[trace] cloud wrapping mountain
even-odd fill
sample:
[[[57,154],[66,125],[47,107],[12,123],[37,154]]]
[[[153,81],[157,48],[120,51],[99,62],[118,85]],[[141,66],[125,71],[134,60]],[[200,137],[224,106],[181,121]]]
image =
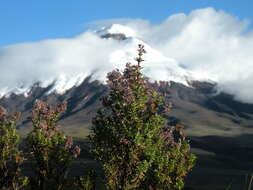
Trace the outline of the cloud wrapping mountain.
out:
[[[134,38],[130,38],[122,42],[111,39],[102,39],[95,33],[90,30],[72,38],[48,40],[32,43],[19,44],[0,48],[0,96],[13,92],[19,93],[28,92],[30,87],[36,82],[40,81],[43,87],[55,82],[53,90],[60,92],[81,83],[84,78],[92,74],[94,79],[105,80],[106,73],[115,68],[122,69],[126,61],[132,61],[135,54],[136,44],[143,41],[148,45],[148,53],[146,57],[148,61],[145,66],[147,75],[155,80],[168,80],[171,78],[180,81],[182,77],[196,73],[200,75],[195,78],[207,78],[216,81],[220,90],[234,95],[236,99],[244,102],[253,103],[253,56],[252,52],[253,48],[253,33],[249,28],[249,22],[246,20],[241,21],[236,17],[228,14],[222,11],[217,11],[211,8],[195,10],[188,15],[182,14],[172,15],[160,24],[153,24],[143,20],[125,20],[101,21],[98,25],[122,24],[133,30]]]
[[[152,46],[160,51],[166,56],[170,57],[178,61],[181,65],[189,70],[197,72],[209,77],[217,82],[220,90],[234,95],[236,99],[245,102],[253,103],[253,53],[253,33],[249,26],[249,21],[245,20],[241,21],[236,17],[228,14],[222,11],[217,11],[211,8],[192,11],[189,15],[181,14],[172,15],[163,22],[155,25],[142,20],[132,21],[128,21],[127,25],[139,32],[137,35]]]

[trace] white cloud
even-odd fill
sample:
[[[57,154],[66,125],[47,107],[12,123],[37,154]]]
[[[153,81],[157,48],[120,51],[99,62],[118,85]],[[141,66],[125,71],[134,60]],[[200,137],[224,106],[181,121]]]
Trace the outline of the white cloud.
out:
[[[207,8],[193,11],[188,15],[182,14],[178,14],[170,16],[163,22],[159,24],[152,24],[145,21],[137,24],[133,21],[129,21],[128,25],[133,27],[139,32],[138,35],[152,46],[161,51],[163,54],[176,60],[187,69],[210,77],[218,82],[220,90],[235,95],[235,99],[245,102],[253,103],[253,32],[249,28],[249,20],[240,20],[236,17],[222,11],[217,11],[212,8]]]
[[[12,91],[18,92],[17,87],[21,87],[24,89],[28,89],[36,82],[40,81],[42,86],[46,86],[54,81],[54,80],[59,79],[56,83],[56,90],[60,92],[65,89],[67,89],[77,83],[83,78],[82,76],[86,77],[94,73],[99,68],[101,72],[105,72],[103,75],[114,68],[113,64],[108,64],[110,52],[117,50],[122,45],[112,40],[103,40],[89,32],[87,32],[73,38],[67,39],[48,40],[34,43],[27,43],[4,47],[0,49],[0,95]]]
[[[181,14],[172,15],[161,23],[157,24],[150,23],[149,21],[139,19],[109,20],[100,22],[95,24],[100,26],[114,23],[123,24],[132,28],[135,32],[135,36],[161,52],[165,57],[174,59],[189,71],[200,73],[204,76],[208,76],[218,82],[220,90],[233,94],[236,99],[244,102],[253,103],[253,33],[249,28],[249,20],[241,20],[236,17],[222,11],[217,11],[212,8],[194,10],[189,15]],[[120,49],[130,46],[113,40],[100,39],[89,31],[73,38],[65,39],[48,40],[34,43],[27,43],[4,47],[0,48],[0,96],[4,91],[9,91],[18,85],[25,84],[24,90],[37,81],[44,81],[42,85],[46,85],[58,78],[68,81],[76,76],[75,80],[58,84],[59,89],[67,88],[75,83],[79,81],[77,76],[87,76],[95,72],[95,78],[103,80],[106,73],[116,67],[121,67],[125,63],[121,58],[112,57],[112,55],[118,55],[123,57],[127,54],[128,59],[132,56],[133,48],[127,52],[121,53]],[[163,68],[167,68],[169,64],[176,63],[164,61],[158,64],[157,70],[151,71],[150,76],[158,76],[157,72],[164,72],[160,75],[166,77]]]

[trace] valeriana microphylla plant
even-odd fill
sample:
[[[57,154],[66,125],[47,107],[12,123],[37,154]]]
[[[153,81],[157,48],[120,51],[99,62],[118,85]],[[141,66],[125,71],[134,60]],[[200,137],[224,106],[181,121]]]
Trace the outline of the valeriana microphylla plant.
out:
[[[109,94],[102,99],[102,103],[103,107],[98,111],[96,116],[93,120],[92,134],[90,138],[92,145],[92,150],[96,157],[100,162],[105,174],[106,188],[112,190],[127,190],[134,189],[153,190],[182,189],[184,185],[183,180],[186,175],[194,165],[195,157],[189,151],[189,144],[179,127],[174,127],[166,126],[166,121],[163,117],[163,114],[170,109],[171,105],[165,101],[165,98],[153,89],[141,72],[142,68],[143,56],[146,52],[143,45],[139,45],[137,61],[137,65],[126,64],[126,69],[122,72],[116,70],[108,74],[108,79],[107,83],[110,89]]]
[[[21,114],[17,113],[13,115],[9,115],[5,109],[1,107],[0,108],[0,189],[3,190],[18,190],[23,189],[23,188],[28,182],[27,178],[22,176],[21,171],[21,166],[24,160],[22,153],[18,148],[19,143],[19,139],[20,139],[16,132],[16,124],[19,119],[20,115]]]
[[[72,138],[65,135],[59,128],[56,122],[59,120],[60,114],[66,110],[67,103],[65,102],[60,104],[55,108],[41,101],[36,101],[35,105],[32,111],[32,115],[31,119],[33,124],[33,129],[27,138],[29,150],[33,164],[34,177],[31,177],[31,188],[41,190],[47,189],[54,190],[58,190],[65,189],[65,186],[68,182],[67,175],[69,168],[73,161],[80,153],[80,148],[77,146],[73,146],[73,142]]]
[[[159,190],[157,189],[172,190],[179,190],[183,189],[184,185],[184,178],[187,174],[193,167],[196,159],[195,155],[190,153],[190,148],[189,143],[184,134],[182,130],[182,125],[178,125],[164,128],[160,134],[162,138],[163,143],[158,146],[160,150],[158,152],[154,161],[149,169],[146,179],[141,184],[142,189],[154,189]]]

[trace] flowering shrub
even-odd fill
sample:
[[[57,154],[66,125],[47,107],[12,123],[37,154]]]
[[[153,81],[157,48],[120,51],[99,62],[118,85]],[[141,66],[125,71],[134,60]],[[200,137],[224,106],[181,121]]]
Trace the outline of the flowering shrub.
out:
[[[0,107],[0,184],[1,190],[19,190],[23,188],[28,182],[27,178],[22,176],[20,167],[22,164],[24,160],[22,153],[18,148],[19,142],[19,137],[16,132],[16,123],[20,116],[19,112],[13,115],[8,115],[7,111],[4,108]]]
[[[142,57],[145,52],[144,46],[140,45],[138,50],[137,65],[126,64],[126,67],[122,74],[118,69],[107,75],[108,80],[107,83],[110,89],[109,94],[102,99],[102,103],[103,107],[98,111],[96,116],[93,120],[92,134],[90,137],[92,144],[92,150],[96,157],[100,162],[104,171],[106,179],[106,188],[112,190],[149,189],[182,189],[184,185],[183,180],[186,175],[194,165],[195,157],[189,151],[189,144],[179,127],[165,127],[166,120],[161,116],[171,108],[171,104],[167,103],[162,95],[161,95],[152,88],[141,72],[142,68],[140,64],[144,61]]]
[[[37,189],[42,190],[46,189],[55,190],[59,190],[64,189],[64,185],[68,183],[67,176],[68,170],[73,161],[80,153],[80,148],[77,146],[73,146],[73,141],[71,137],[67,137],[63,132],[59,130],[59,127],[56,123],[60,116],[60,114],[66,110],[66,102],[59,105],[55,108],[41,101],[36,101],[34,108],[32,112],[32,117],[33,129],[30,133],[27,138],[29,150],[33,163],[34,177],[31,177],[31,185],[32,189]]]
[[[142,184],[143,189],[151,189],[178,190],[183,189],[184,185],[184,178],[190,170],[191,170],[195,163],[196,157],[190,153],[190,146],[188,140],[187,141],[184,133],[183,133],[181,124],[176,126],[164,127],[161,133],[160,133],[163,143],[159,145],[160,149],[153,163],[148,172],[147,177]]]

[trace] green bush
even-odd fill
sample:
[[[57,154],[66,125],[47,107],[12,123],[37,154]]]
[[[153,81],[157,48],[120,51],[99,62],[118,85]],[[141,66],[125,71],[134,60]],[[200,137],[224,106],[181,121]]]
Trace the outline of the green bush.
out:
[[[89,171],[86,175],[82,176],[77,179],[77,186],[78,186],[80,190],[95,190],[95,188],[96,180],[95,182],[96,177],[95,173],[92,169],[91,171]]]
[[[112,190],[149,189],[182,189],[184,185],[183,179],[193,166],[195,161],[195,156],[189,153],[189,144],[179,127],[165,127],[166,120],[162,117],[166,110],[170,109],[170,104],[166,103],[164,97],[150,87],[149,83],[141,73],[141,68],[142,57],[145,52],[144,48],[141,44],[138,51],[137,65],[126,64],[126,67],[122,74],[118,69],[107,75],[108,80],[107,83],[110,89],[109,94],[102,99],[102,103],[103,107],[98,111],[96,116],[93,120],[92,134],[90,138],[92,145],[92,150],[96,157],[100,162],[104,171],[106,179],[106,188]]]
[[[64,186],[69,183],[67,176],[69,168],[73,161],[80,153],[80,148],[77,146],[73,146],[73,142],[71,137],[67,137],[63,132],[59,130],[59,127],[56,123],[59,118],[61,113],[65,111],[66,107],[66,102],[61,104],[57,108],[53,108],[53,107],[41,101],[37,101],[32,112],[32,116],[33,130],[29,134],[27,138],[28,145],[30,154],[33,164],[33,168],[34,176],[30,178],[30,183],[31,189],[35,189],[42,190],[46,189],[55,190],[60,190],[65,188]]]
[[[4,108],[0,107],[0,184],[1,190],[18,190],[23,189],[24,185],[25,187],[28,182],[28,179],[21,174],[21,166],[24,160],[22,153],[18,148],[20,138],[19,137],[16,132],[16,122],[18,121],[20,114],[8,115],[7,111]]]

